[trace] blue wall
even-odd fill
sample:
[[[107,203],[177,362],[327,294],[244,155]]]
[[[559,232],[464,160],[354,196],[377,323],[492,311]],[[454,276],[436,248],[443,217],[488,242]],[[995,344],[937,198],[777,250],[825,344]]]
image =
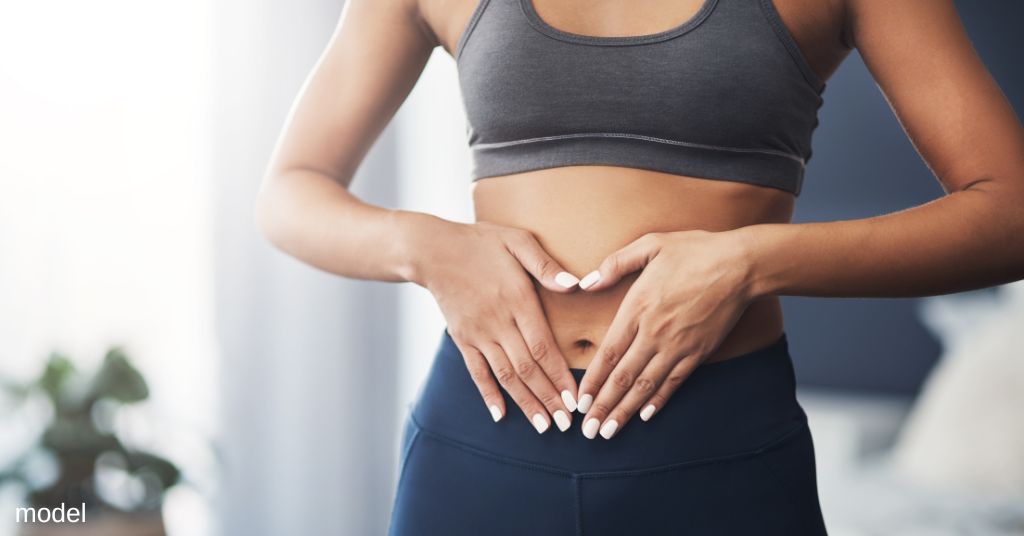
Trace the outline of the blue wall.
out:
[[[797,204],[796,221],[822,221],[868,217],[923,203],[942,195],[942,189],[911,144],[858,55],[854,51],[828,83],[803,190]],[[835,299],[783,297],[787,328],[800,385],[907,394],[915,393],[938,357],[942,347],[918,320],[919,299]],[[967,0],[955,2],[974,46],[1018,112],[1024,109],[1024,41],[1020,25],[1024,18],[1024,2],[1000,0]]]

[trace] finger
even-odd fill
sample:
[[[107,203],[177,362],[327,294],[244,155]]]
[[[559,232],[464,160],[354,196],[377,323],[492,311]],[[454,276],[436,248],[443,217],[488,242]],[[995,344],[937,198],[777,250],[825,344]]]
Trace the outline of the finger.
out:
[[[625,354],[632,344],[638,333],[638,323],[637,316],[630,304],[632,303],[627,297],[621,304],[584,375],[579,384],[578,408],[581,413],[587,413],[590,409],[594,398],[609,375]]]
[[[656,348],[640,339],[635,339],[620,362],[611,372],[595,398],[592,406],[584,418],[583,433],[588,439],[593,439],[599,431],[604,439],[609,439],[613,436],[624,421],[612,419],[611,415],[622,399],[635,385],[641,379],[640,374],[646,367],[656,353]],[[652,385],[644,385],[651,393],[655,392]],[[644,382],[652,381],[648,378],[643,377]]]
[[[664,382],[678,361],[669,358],[668,354],[660,352],[654,355],[636,378],[632,385],[603,422],[601,429],[602,438],[609,439],[624,427],[644,404],[648,402]]]
[[[640,413],[641,420],[648,421],[665,406],[668,400],[700,364],[699,360],[692,357],[686,357],[679,361],[671,370],[665,380],[656,391],[654,395],[649,398]]]
[[[519,331],[511,330],[501,340],[502,347],[519,377],[552,416],[559,429],[563,432],[569,428],[571,420],[558,392],[548,377],[531,355]],[[533,423],[539,432],[543,432],[537,421]]]
[[[491,367],[480,351],[471,346],[455,341],[456,345],[462,354],[471,378],[478,389],[494,421],[499,422],[506,412],[504,399],[491,372]]]
[[[504,351],[497,343],[479,344],[481,351],[488,362],[498,382],[509,394],[519,407],[523,413],[539,433],[546,431],[550,424],[547,412],[541,403],[519,377]]]
[[[563,403],[570,415],[578,408],[576,400],[577,388],[576,382],[569,369],[568,364],[555,341],[549,325],[538,301],[534,299],[522,304],[522,310],[513,317],[533,359],[540,367],[560,394]]]
[[[523,230],[513,233],[506,241],[506,248],[517,260],[541,285],[550,290],[558,292],[569,292],[576,288],[579,282],[578,278],[564,269],[558,262],[553,259],[530,232]]]
[[[624,276],[642,269],[656,256],[661,247],[658,233],[649,233],[644,235],[609,255],[604,259],[598,269],[585,275],[579,283],[580,288],[589,291],[595,291],[607,288],[615,284]]]

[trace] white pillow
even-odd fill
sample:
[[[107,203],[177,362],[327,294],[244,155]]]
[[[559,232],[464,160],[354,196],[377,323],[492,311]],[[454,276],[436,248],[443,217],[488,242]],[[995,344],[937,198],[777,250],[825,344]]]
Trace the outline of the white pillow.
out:
[[[897,472],[912,480],[931,485],[943,485],[993,495],[1024,495],[1024,281],[1000,287],[996,296],[948,296],[927,300],[923,311],[925,322],[943,338],[944,354],[928,377],[912,407],[894,445],[890,461]]]

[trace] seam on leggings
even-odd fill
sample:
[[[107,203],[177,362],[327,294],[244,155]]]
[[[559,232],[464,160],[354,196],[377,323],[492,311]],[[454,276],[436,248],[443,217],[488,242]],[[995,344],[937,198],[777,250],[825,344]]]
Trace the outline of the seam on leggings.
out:
[[[807,421],[801,420],[798,424],[779,436],[753,449],[726,455],[691,460],[649,468],[634,470],[623,470],[581,473],[579,478],[598,479],[606,479],[640,476],[648,474],[669,472],[688,468],[694,466],[712,463],[718,463],[753,457],[784,443],[807,426]]]
[[[516,466],[534,471],[562,476],[574,476],[573,472],[535,463],[499,455],[477,448],[434,431],[422,426],[418,421],[413,414],[411,417],[420,429],[421,433],[440,442],[467,452],[502,463]]]
[[[410,412],[410,419],[414,427],[413,434],[408,446],[401,455],[400,464],[401,468],[396,483],[396,487],[400,489],[404,476],[405,472],[407,472],[410,457],[419,440],[421,435],[424,431],[420,425],[412,418]]]
[[[580,482],[579,478],[575,475],[572,475],[572,481],[573,487],[575,516],[576,536],[583,536],[583,517],[582,512]]]
[[[781,479],[779,474],[761,457],[757,457],[756,460],[761,467],[767,472],[772,481],[773,486],[777,489],[779,494],[783,496],[786,503],[793,511],[799,512],[803,509],[793,498],[788,492],[786,483]],[[806,530],[807,528],[801,517],[801,529]]]
[[[428,436],[440,442],[478,456],[502,463],[544,473],[581,479],[617,478],[672,471],[704,464],[728,461],[755,456],[786,441],[807,426],[807,421],[801,418],[797,425],[777,437],[753,449],[724,455],[701,458],[641,469],[585,472],[576,472],[496,454],[465,443],[424,427],[418,421],[412,413],[412,419],[420,429],[420,434]]]
[[[754,459],[765,469],[772,479],[774,484],[786,501],[789,506],[796,512],[802,512],[806,507],[797,502],[788,489],[789,485],[782,477],[778,470],[766,461],[762,455]],[[804,516],[800,516],[801,528],[801,534],[814,534],[812,527],[808,526],[808,519]],[[817,508],[820,512],[820,500]]]

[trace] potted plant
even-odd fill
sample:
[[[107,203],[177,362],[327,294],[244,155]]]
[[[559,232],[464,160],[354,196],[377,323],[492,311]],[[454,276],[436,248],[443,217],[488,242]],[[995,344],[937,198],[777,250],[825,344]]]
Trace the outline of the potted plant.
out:
[[[41,374],[27,383],[3,382],[2,387],[21,406],[31,400],[46,407],[49,418],[35,442],[5,468],[0,468],[0,486],[18,484],[25,492],[25,503],[18,513],[26,516],[17,524],[23,536],[89,535],[120,536],[165,536],[161,510],[164,493],[179,482],[181,475],[175,464],[158,455],[127,446],[114,428],[114,418],[122,408],[148,399],[149,390],[143,376],[130,362],[120,347],[112,347],[107,351],[100,367],[91,374],[80,372],[67,357],[55,352],[51,354]],[[84,522],[76,522],[73,509],[80,509]],[[72,517],[55,524],[55,515]],[[29,513],[39,518],[29,520]]]

